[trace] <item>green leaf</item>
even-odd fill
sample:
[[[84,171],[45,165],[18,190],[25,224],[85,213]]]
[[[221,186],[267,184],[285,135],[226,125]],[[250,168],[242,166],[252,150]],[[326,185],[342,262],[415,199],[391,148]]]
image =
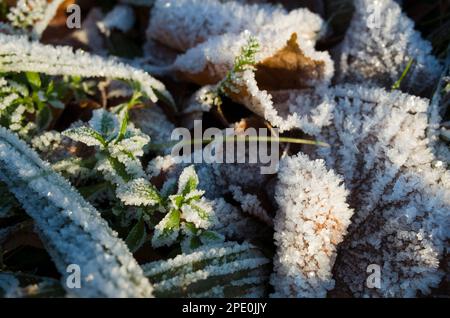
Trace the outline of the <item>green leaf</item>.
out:
[[[54,81],[50,81],[48,85],[46,90],[46,94],[49,95],[54,91]]]
[[[118,132],[120,127],[120,124],[117,115],[113,114],[108,111],[104,109],[98,109],[93,112],[93,116],[89,122],[89,124],[92,128],[103,136],[105,140],[110,141],[116,138]]]
[[[136,252],[145,242],[147,234],[146,232],[144,219],[142,217],[139,222],[134,226],[128,235],[125,241],[127,245],[132,253]]]
[[[202,242],[209,242],[207,243],[216,242],[221,242],[225,239],[221,235],[213,231],[205,231],[199,235]]]
[[[53,119],[53,116],[50,108],[46,105],[42,107],[41,108],[37,114],[37,125],[39,130],[41,131],[46,130],[49,126]]]
[[[195,250],[196,249],[202,245],[202,243],[198,237],[194,236],[194,237],[187,238],[189,241],[189,247],[191,250]]]
[[[121,125],[118,136],[117,135],[116,141],[119,142],[123,139],[127,130],[128,123],[129,117],[128,111],[127,109],[123,111],[122,122],[121,120]]]
[[[180,208],[184,201],[184,196],[182,195],[172,195],[168,197],[172,203],[175,207]]]
[[[200,217],[201,218],[204,220],[207,220],[210,216],[207,211],[206,211],[199,206],[193,202],[192,201],[189,205],[192,209],[196,211]]]
[[[152,89],[155,94],[159,100],[160,100],[167,105],[169,105],[171,108],[173,112],[178,113],[178,110],[175,102],[173,98],[170,96],[161,92],[155,88],[153,86]]]
[[[170,211],[165,223],[165,229],[170,230],[177,228],[179,228],[180,223],[181,211],[177,209],[174,209]]]
[[[116,173],[126,182],[129,182],[132,178],[128,173],[126,169],[126,166],[116,158],[109,156],[108,155],[108,160],[111,165]]]
[[[28,81],[34,90],[39,90],[39,89],[41,86],[41,81],[39,73],[33,72],[26,72],[25,75]]]
[[[191,234],[196,235],[198,231],[198,230],[195,225],[196,224],[194,224],[190,222],[186,222],[184,225],[186,230],[190,232]]]
[[[101,146],[106,147],[107,145],[105,139],[96,131],[89,127],[83,126],[84,127],[80,127],[66,130],[62,133],[63,135],[72,139],[76,141],[81,142],[89,146]]]
[[[156,188],[146,180],[142,178],[140,178],[131,181],[125,184],[118,187],[117,191],[117,195],[121,200],[121,201],[127,205],[134,206],[154,206],[161,202],[162,200]]]
[[[181,174],[179,178],[179,193],[180,193],[185,196],[192,191],[196,189],[199,183],[199,180],[194,168],[194,166],[188,166],[190,167],[185,168]]]

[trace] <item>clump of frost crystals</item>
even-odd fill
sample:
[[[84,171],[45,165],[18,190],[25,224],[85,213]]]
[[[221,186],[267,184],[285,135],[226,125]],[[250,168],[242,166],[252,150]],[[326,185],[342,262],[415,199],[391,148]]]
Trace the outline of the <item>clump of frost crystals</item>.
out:
[[[58,8],[65,0],[54,0],[50,1],[44,0],[18,0],[15,6],[11,8],[9,13],[6,15],[12,27],[27,31],[31,29],[30,33],[33,38],[40,38],[42,34],[56,13]]]
[[[154,292],[157,297],[241,297],[245,298],[262,297],[266,296],[266,283],[268,279],[268,267],[270,260],[266,258],[258,248],[246,242],[240,244],[233,242],[228,242],[218,245],[204,246],[193,252],[181,254],[171,259],[158,261],[143,265],[144,273],[154,285]]]
[[[194,249],[203,244],[206,245],[223,241],[224,237],[218,233],[210,230],[218,222],[214,213],[212,202],[203,197],[205,191],[197,189],[200,182],[193,165],[183,169],[178,181],[178,189],[176,193],[168,196],[166,206],[167,214],[155,227],[154,235],[152,239],[152,243],[153,247],[170,246],[179,238],[180,234],[183,238],[181,245],[183,251],[189,251]]]
[[[277,252],[274,262],[274,273],[271,279],[275,289],[274,297],[326,297],[327,291],[334,287],[334,282],[331,271],[336,257],[337,246],[343,239],[353,213],[346,202],[347,192],[342,184],[343,180],[332,171],[327,171],[322,160],[311,161],[307,156],[301,154],[297,156],[284,158],[281,162],[276,189],[275,199],[279,207],[274,224],[275,234],[274,239],[277,246]]]
[[[260,45],[260,50],[256,57],[256,62],[261,62],[273,56],[285,46],[287,41],[295,34],[297,44],[304,58],[297,67],[304,68],[305,61],[312,69],[296,77],[308,77],[311,81],[311,85],[321,82],[328,82],[333,74],[334,70],[333,64],[327,52],[319,52],[314,49],[317,36],[323,25],[322,18],[306,9],[297,9],[288,13],[279,7],[263,5],[245,5],[233,2],[222,3],[216,0],[201,1],[197,0],[173,1],[164,0],[157,2],[152,10],[152,16],[148,31],[149,41],[155,41],[180,52],[175,61],[160,63],[166,67],[149,67],[150,70],[174,74],[185,80],[202,85],[214,84],[223,79],[248,39],[249,34],[253,34]]]
[[[172,97],[161,82],[155,79],[147,73],[115,60],[89,54],[80,50],[74,51],[71,47],[44,45],[37,42],[29,41],[26,37],[0,34],[0,70],[3,72],[34,72],[43,73],[49,75],[62,75],[88,77],[102,77],[126,80],[140,83],[143,92],[155,103],[158,99],[157,95],[161,94],[168,101],[173,103]]]
[[[354,16],[340,49],[340,68],[339,79],[340,83],[349,82],[355,82],[366,83],[370,81],[388,87],[398,80],[410,60],[414,60],[413,65],[408,75],[402,82],[402,86],[408,91],[418,94],[433,86],[439,75],[441,67],[438,61],[431,54],[432,48],[430,43],[422,39],[419,33],[414,30],[414,22],[402,13],[401,7],[393,0],[356,0]]]
[[[143,275],[142,271],[123,241],[117,237],[117,233],[111,230],[105,220],[102,219],[98,211],[83,199],[79,193],[63,178],[52,170],[48,164],[43,162],[34,151],[29,148],[26,144],[4,128],[0,128],[0,180],[6,183],[27,212],[35,220],[36,228],[54,261],[57,268],[63,277],[63,285],[67,287],[65,281],[69,274],[66,270],[69,264],[79,264],[81,271],[81,289],[67,289],[68,293],[83,297],[152,297],[152,288],[148,281]]]
[[[432,288],[438,286],[443,276],[443,271],[439,264],[443,259],[450,231],[449,221],[450,205],[450,173],[442,166],[436,164],[426,134],[428,122],[427,112],[429,105],[428,100],[404,94],[398,91],[389,93],[383,89],[351,85],[333,87],[329,92],[334,108],[332,124],[323,129],[316,137],[328,143],[331,147],[318,149],[319,156],[325,159],[329,167],[344,177],[345,185],[350,192],[351,206],[355,211],[348,233],[340,248],[340,252],[334,268],[335,278],[350,289],[354,296],[409,297],[429,294]],[[380,288],[368,288],[365,283],[367,278],[367,267],[372,264],[380,266],[382,277]]]
[[[70,138],[75,141],[81,142],[89,146],[95,146],[97,149],[96,155],[97,161],[96,169],[102,172],[107,180],[118,186],[117,191],[118,196],[121,198],[121,187],[131,180],[146,176],[139,158],[144,154],[144,147],[149,143],[150,138],[132,125],[128,123],[128,118],[127,114],[119,115],[114,114],[104,109],[98,109],[93,112],[93,116],[87,125],[68,129],[62,133],[63,135]]]
[[[297,32],[301,39],[311,45],[315,42],[317,34],[321,30],[322,22],[320,17],[305,9],[299,9],[288,12],[280,6],[273,6],[256,4],[250,5],[239,3],[233,1],[225,2],[217,0],[156,0],[153,9],[147,33],[148,38],[162,43],[167,46],[180,51],[185,51],[205,41],[209,38],[226,34],[238,34],[246,30],[254,34],[258,34],[268,25],[277,30],[290,29],[290,33]]]

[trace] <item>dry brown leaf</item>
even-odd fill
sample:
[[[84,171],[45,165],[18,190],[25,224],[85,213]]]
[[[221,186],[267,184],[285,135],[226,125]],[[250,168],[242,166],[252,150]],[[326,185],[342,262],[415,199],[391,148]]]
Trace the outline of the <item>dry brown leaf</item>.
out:
[[[256,78],[259,88],[267,90],[294,89],[300,89],[310,87],[312,81],[319,80],[323,78],[325,67],[325,62],[321,60],[317,61],[305,55],[298,43],[297,34],[293,33],[287,43],[286,46],[277,52],[273,56],[266,59],[257,65]]]

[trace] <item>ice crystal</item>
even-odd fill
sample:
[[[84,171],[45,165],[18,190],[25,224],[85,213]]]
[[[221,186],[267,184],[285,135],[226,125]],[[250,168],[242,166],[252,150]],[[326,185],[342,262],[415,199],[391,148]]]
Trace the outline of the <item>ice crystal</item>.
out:
[[[244,194],[242,190],[239,186],[230,186],[230,190],[233,196],[233,199],[237,201],[240,204],[242,211],[251,215],[252,215],[263,222],[269,225],[273,225],[273,219],[262,205],[262,204],[257,195],[248,193]]]
[[[2,77],[0,80],[0,121],[1,125],[24,136],[28,135],[31,130],[35,129],[35,123],[26,120],[25,115],[35,112],[35,108],[22,102],[29,95],[26,87],[15,82],[6,79]]]
[[[217,198],[213,200],[213,205],[214,213],[217,219],[217,222],[212,229],[231,240],[254,240],[260,237],[264,230],[260,223],[247,215],[241,212],[241,210],[233,205],[227,202],[222,198]]]
[[[10,11],[7,16],[10,23],[14,28],[22,29],[30,32],[31,36],[34,38],[40,38],[43,33],[54,16],[58,8],[65,0],[54,0],[50,1],[44,0],[18,0],[15,6],[10,8]]]
[[[99,149],[97,169],[103,172],[106,178],[110,181],[119,186],[126,184],[130,180],[143,177],[145,173],[139,159],[144,153],[143,148],[149,141],[149,137],[142,133],[137,129],[128,124],[127,113],[121,118],[114,114],[103,109],[100,109],[93,112],[93,116],[88,126],[83,126],[66,130],[63,134],[68,137],[76,141],[81,142],[89,146],[95,146]]]
[[[154,286],[154,292],[157,297],[248,297],[254,296],[261,297],[266,293],[264,285],[268,278],[267,265],[269,261],[257,248],[247,243],[239,244],[231,242],[218,245],[214,245],[203,247],[192,253],[182,254],[172,259],[160,261],[143,265],[144,272]]]
[[[37,151],[41,158],[47,161],[52,165],[53,169],[61,174],[73,182],[78,184],[82,181],[88,180],[96,177],[97,175],[96,171],[90,168],[91,160],[84,160],[86,159],[77,155],[85,150],[80,144],[64,136],[60,132],[52,131],[47,131],[33,138],[30,143],[33,148]]]
[[[63,280],[62,284],[51,279],[10,272],[0,272],[0,295],[8,297],[64,296],[105,297],[268,297],[324,297],[343,294],[358,297],[414,297],[433,294],[448,283],[450,226],[449,122],[444,122],[450,94],[448,59],[443,72],[439,61],[431,53],[431,45],[414,29],[414,25],[395,0],[354,0],[354,15],[343,41],[334,50],[337,73],[333,83],[334,65],[328,52],[316,51],[330,39],[316,43],[327,30],[327,23],[307,9],[285,10],[283,6],[255,0],[120,0],[104,15],[99,7],[89,10],[81,28],[62,41],[91,49],[97,56],[67,47],[46,45],[29,39],[39,40],[63,0],[18,0],[2,7],[3,19],[0,26],[0,127],[0,149],[0,222],[0,241],[10,240],[24,224],[33,223]],[[271,134],[296,138],[304,135],[329,144],[327,148],[281,144],[283,150],[278,175],[262,175],[260,163],[180,163],[168,153],[174,122],[189,129],[210,110],[238,135],[250,127],[272,126]],[[138,13],[132,6],[149,6],[150,14],[142,58],[134,59],[131,67],[117,58],[108,58],[108,50],[132,34]],[[174,101],[162,83],[144,71],[178,81],[176,90],[181,109],[159,107],[157,100],[174,107]],[[68,263],[81,265],[82,289],[68,289],[65,283]],[[140,268],[131,254],[138,251],[157,261]],[[237,120],[229,106],[244,105],[252,113]],[[380,286],[370,286],[368,277],[373,266],[380,268]],[[92,112],[90,122],[66,122],[72,114],[83,120]],[[441,76],[431,102],[418,96],[428,96]],[[39,156],[10,131],[15,132],[37,150]],[[127,237],[124,244],[110,226]],[[214,119],[209,114],[204,118],[209,128]],[[56,87],[60,84],[68,86],[60,95]],[[70,186],[58,173],[72,182],[80,193]],[[250,154],[238,152],[238,162]]]
[[[340,82],[352,82],[365,83],[370,82],[389,87],[398,80],[409,62],[413,59],[413,65],[402,84],[403,89],[408,92],[421,93],[433,86],[441,69],[439,62],[431,55],[432,47],[427,41],[423,40],[418,32],[414,30],[414,23],[402,12],[399,4],[392,0],[356,0],[354,17],[339,51],[340,55],[340,60],[338,77]]]
[[[331,272],[336,258],[337,246],[343,239],[353,213],[346,202],[347,191],[342,184],[343,180],[332,171],[327,171],[322,160],[312,161],[305,155],[299,154],[298,156],[284,158],[280,165],[275,197],[279,207],[276,215],[274,227],[275,231],[274,239],[277,246],[277,254],[274,261],[274,272],[271,281],[275,288],[274,297],[326,297],[328,291],[335,287]]]
[[[319,16],[313,14],[306,9],[300,9],[289,12],[278,6],[256,5],[248,5],[229,1],[225,2],[214,0],[157,0],[152,10],[152,15],[147,33],[149,38],[156,40],[170,47],[180,51],[185,51],[211,38],[225,34],[238,34],[246,30],[254,34],[263,33],[268,30],[284,31],[288,29],[290,33],[297,32],[303,41],[313,45],[322,26],[322,22]]]
[[[305,72],[297,77],[308,76],[312,83],[312,77],[321,77],[315,81],[329,81],[333,72],[333,67],[328,53],[315,51],[313,47],[315,43],[317,34],[322,26],[321,18],[305,9],[294,10],[288,13],[278,7],[273,7],[265,5],[245,5],[232,2],[221,3],[215,0],[204,1],[190,0],[177,2],[176,1],[157,1],[152,12],[153,16],[148,31],[150,39],[157,41],[182,52],[173,63],[160,71],[168,71],[177,73],[180,77],[203,85],[216,83],[223,79],[248,39],[249,34],[253,34],[260,47],[260,51],[255,57],[255,61],[259,63],[273,56],[284,47],[289,38],[295,33],[298,38],[297,44],[303,56],[301,65],[308,61],[310,65],[314,64],[309,59],[317,62],[316,70],[312,72]],[[239,26],[238,21],[243,21],[244,26]],[[210,29],[203,28],[206,22]],[[222,18],[216,18],[219,12]],[[199,15],[199,10],[205,14]],[[184,41],[188,43],[179,44]]]
[[[97,25],[101,31],[107,35],[110,35],[111,30],[116,29],[121,30],[119,31],[125,32],[129,31],[133,26],[135,22],[135,18],[133,10],[131,7],[124,5],[116,5],[102,20],[97,23]]]
[[[77,264],[81,267],[82,283],[81,289],[68,289],[68,292],[79,296],[90,297],[107,296],[114,297],[146,297],[151,296],[152,288],[126,246],[109,227],[97,211],[80,196],[70,185],[66,180],[51,170],[48,164],[44,163],[26,144],[4,128],[0,128],[0,179],[6,183],[27,212],[35,221],[38,231],[62,276],[66,278],[68,274],[66,269],[69,264]]]
[[[199,180],[193,166],[189,166],[182,171],[178,181],[178,188],[176,194],[169,195],[166,209],[168,212],[161,222],[155,227],[155,232],[152,241],[153,247],[160,247],[166,245],[172,245],[178,238],[182,232],[183,239],[182,246],[185,251],[197,248],[201,244],[207,244],[211,241],[223,241],[223,236],[209,230],[217,223],[211,202],[203,198],[204,191],[198,190]]]
[[[160,107],[154,105],[149,107],[136,107],[130,110],[130,121],[134,123],[140,130],[151,138],[153,144],[157,146],[167,144],[171,139],[171,135],[174,129],[175,129],[175,125],[171,122]],[[162,153],[166,153],[170,151],[170,147],[163,147],[155,149]]]
[[[75,51],[70,47],[45,45],[35,42],[30,42],[24,37],[0,34],[0,70],[3,72],[36,72],[51,75],[62,75],[88,77],[103,77],[120,79],[139,82],[143,91],[155,103],[158,99],[157,95],[173,103],[171,95],[167,91],[162,83],[152,77],[147,73],[117,61],[89,54],[80,50]]]
[[[328,166],[343,175],[346,187],[350,190],[350,203],[356,212],[335,266],[337,278],[343,281],[356,296],[412,297],[430,292],[430,288],[437,286],[443,276],[439,264],[449,232],[448,216],[450,209],[450,175],[443,167],[435,164],[435,159],[428,146],[429,141],[426,137],[428,100],[396,92],[389,93],[382,89],[348,85],[337,87],[330,91],[334,107],[332,124],[317,135],[332,146],[327,149],[320,149],[319,154],[326,159]],[[365,284],[367,266],[374,264],[381,266],[382,280],[381,289],[370,289]]]
[[[450,51],[449,51],[446,59],[446,63],[443,71],[430,104],[429,110],[428,112],[430,120],[428,131],[428,137],[430,140],[430,145],[434,150],[434,152],[438,159],[443,161],[448,167],[450,164],[450,122],[443,122],[443,119],[447,110],[450,105]]]

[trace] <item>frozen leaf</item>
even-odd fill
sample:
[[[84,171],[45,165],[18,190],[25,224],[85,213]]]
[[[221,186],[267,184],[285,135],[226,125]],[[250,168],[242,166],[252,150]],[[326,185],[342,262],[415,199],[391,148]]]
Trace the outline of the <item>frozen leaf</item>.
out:
[[[100,21],[96,23],[101,32],[108,36],[110,35],[111,31],[115,29],[119,30],[123,32],[128,32],[133,26],[135,22],[135,16],[133,10],[130,6],[122,5],[117,5]]]
[[[179,235],[180,223],[180,211],[176,209],[173,209],[156,225],[152,240],[152,245],[156,248],[164,246],[169,246],[175,243]]]
[[[7,184],[25,210],[34,220],[38,231],[57,268],[63,277],[67,278],[70,273],[66,272],[68,264],[76,264],[80,265],[82,283],[80,289],[72,289],[68,288],[67,292],[83,297],[148,297],[152,295],[152,289],[147,279],[142,276],[142,271],[124,243],[117,237],[117,233],[110,229],[107,223],[93,207],[85,201],[67,181],[57,174],[45,163],[26,144],[4,128],[0,128],[0,179]]]
[[[32,38],[39,39],[42,35],[42,34],[47,27],[51,20],[55,15],[59,6],[66,0],[18,0],[15,6],[11,7],[7,16],[10,24],[14,27],[29,32]]]
[[[147,32],[147,36],[181,52],[185,51],[215,36],[220,36],[224,34],[238,34],[246,30],[254,34],[262,33],[268,29],[268,24],[272,30],[282,30],[287,29],[293,32],[298,32],[303,41],[313,44],[322,24],[320,17],[305,9],[299,9],[288,12],[279,6],[263,5],[250,5],[229,1],[225,2],[216,0],[157,0],[152,10],[152,14]]]
[[[353,82],[365,84],[369,82],[389,88],[398,80],[409,62],[413,60],[412,68],[402,82],[402,90],[417,94],[423,93],[433,87],[442,67],[432,53],[431,44],[423,39],[418,31],[414,31],[414,22],[403,13],[399,4],[393,0],[358,0],[354,3],[355,11],[352,21],[345,38],[339,49],[339,66],[338,79],[340,83]]]
[[[75,128],[67,130],[63,133],[63,135],[76,141],[81,142],[89,146],[97,146],[104,147],[106,144],[106,142],[102,135],[101,135],[95,130],[89,127],[77,127],[79,128]]]
[[[269,262],[257,248],[247,243],[239,244],[231,242],[221,244],[202,247],[193,252],[179,255],[172,259],[150,263],[143,266],[145,274],[153,284],[155,288],[155,296],[160,297],[260,297],[265,296],[268,277],[267,266]]]
[[[124,204],[132,206],[152,206],[156,205],[161,202],[161,198],[156,188],[146,180],[141,178],[130,181],[117,189],[117,196],[121,199]]]
[[[104,109],[94,110],[91,120],[89,122],[90,127],[97,132],[100,133],[103,138],[109,142],[116,137],[119,132],[119,128],[120,126],[118,117],[110,112]]]
[[[334,106],[332,125],[324,128],[317,137],[329,144],[330,148],[316,150],[320,157],[325,158],[328,166],[344,177],[345,185],[350,192],[350,203],[355,212],[345,240],[340,247],[340,254],[335,265],[335,279],[340,281],[340,286],[347,286],[355,296],[410,297],[428,294],[438,285],[443,276],[439,263],[443,256],[449,235],[447,218],[450,205],[450,174],[442,165],[438,165],[429,145],[426,133],[428,122],[427,112],[429,105],[428,100],[401,93],[397,91],[389,93],[383,89],[352,85],[334,87],[330,92],[330,101]],[[365,284],[367,267],[372,264],[380,266],[382,281],[380,288],[370,288]]]
[[[132,253],[136,252],[144,243],[147,235],[145,227],[145,222],[142,218],[131,230],[126,239],[125,242]]]
[[[25,72],[30,71],[42,73],[50,75],[63,75],[87,77],[103,77],[127,80],[140,83],[143,91],[154,103],[158,100],[157,94],[173,104],[173,99],[162,83],[152,77],[147,73],[115,60],[89,54],[81,50],[75,51],[70,47],[45,45],[35,42],[30,42],[24,37],[4,35],[0,33],[0,70],[3,72]]]
[[[188,166],[190,167],[184,169],[181,174],[179,178],[178,189],[178,193],[179,193],[185,196],[198,187],[199,181],[198,177],[195,171],[194,166]]]
[[[275,233],[274,237],[277,250],[274,262],[274,272],[271,281],[275,288],[274,297],[292,297],[299,298],[326,297],[328,291],[334,288],[332,270],[337,253],[337,246],[343,240],[353,212],[346,202],[347,192],[342,184],[343,180],[332,171],[327,171],[323,160],[311,161],[307,156],[300,154],[297,156],[284,158],[280,165],[275,197],[279,207],[274,224]]]

